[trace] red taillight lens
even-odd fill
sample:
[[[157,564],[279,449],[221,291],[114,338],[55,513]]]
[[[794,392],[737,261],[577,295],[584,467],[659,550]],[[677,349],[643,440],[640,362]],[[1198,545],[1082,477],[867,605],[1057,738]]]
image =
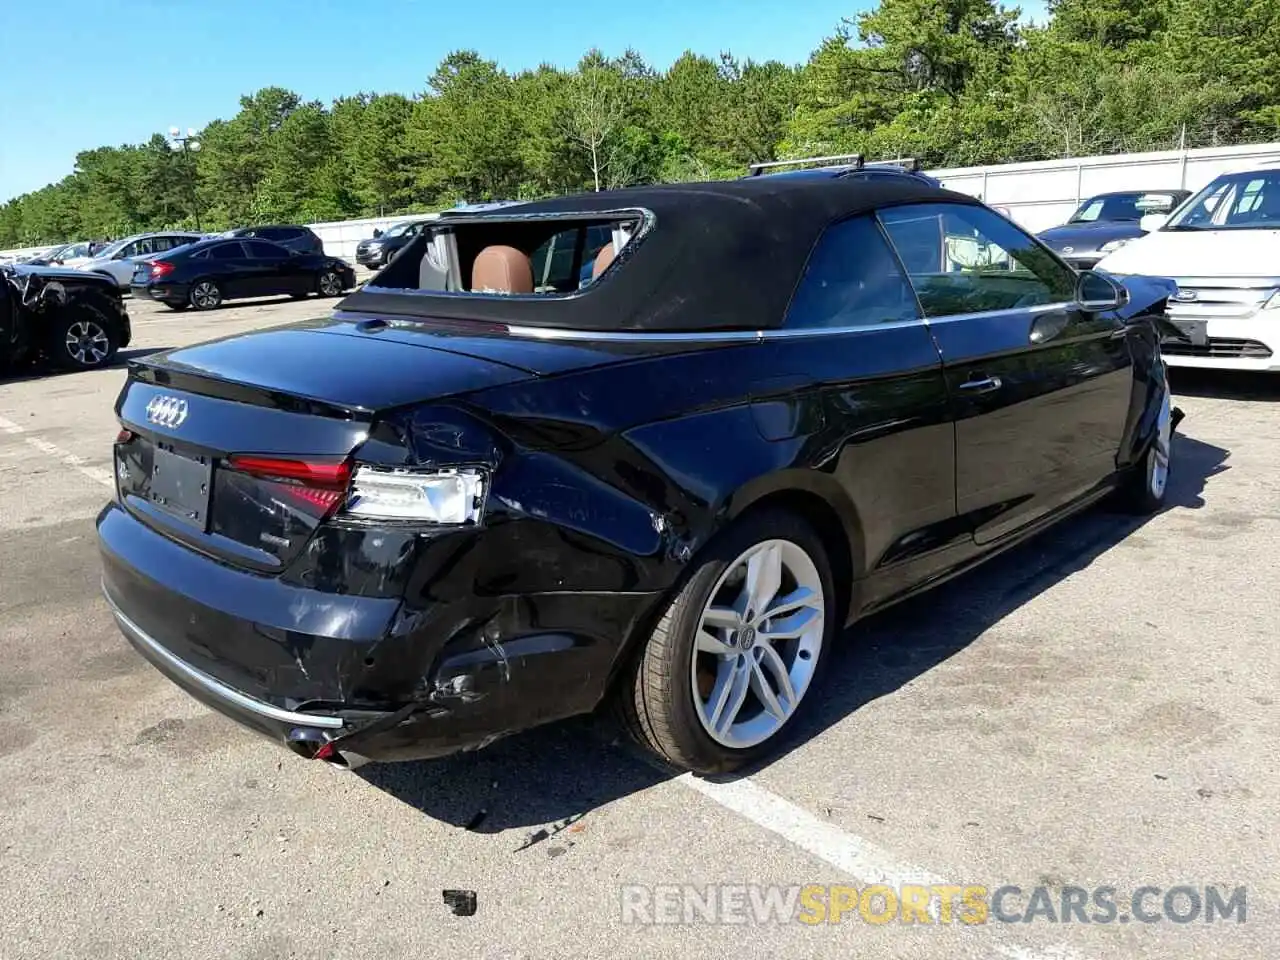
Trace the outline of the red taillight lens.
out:
[[[161,279],[170,274],[174,269],[174,264],[166,261],[152,261],[150,265],[151,273],[151,279]]]
[[[337,461],[309,460],[248,455],[233,455],[227,459],[229,464],[235,470],[269,481],[275,491],[325,518],[342,504],[352,475],[352,467],[349,460]]]
[[[117,434],[115,442],[118,443],[127,443],[133,440],[135,434],[130,430],[126,428],[121,428]]]
[[[351,479],[352,469],[350,461],[324,461],[244,455],[232,455],[229,459],[230,466],[239,471],[270,479],[286,479],[297,480],[312,486],[345,489]]]

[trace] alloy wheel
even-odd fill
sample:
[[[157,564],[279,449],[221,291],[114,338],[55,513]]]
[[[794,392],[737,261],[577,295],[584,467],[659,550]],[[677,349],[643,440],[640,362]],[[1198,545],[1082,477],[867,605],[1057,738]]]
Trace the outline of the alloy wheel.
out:
[[[339,295],[342,290],[342,285],[340,277],[335,273],[330,270],[320,275],[319,282],[319,290],[322,295],[331,297]]]
[[[191,295],[191,300],[198,309],[210,309],[216,307],[220,303],[221,297],[220,292],[214,284],[208,281],[201,281],[192,288]]]
[[[773,736],[794,713],[814,677],[824,636],[825,598],[817,566],[804,549],[789,540],[773,539],[755,544],[727,566],[711,592],[699,622],[691,668],[692,693],[696,711],[706,733],[720,745],[740,750],[755,746]]]
[[[82,366],[95,366],[103,362],[110,353],[111,348],[109,336],[101,325],[94,321],[79,320],[68,327],[65,339],[65,347],[70,357]]]

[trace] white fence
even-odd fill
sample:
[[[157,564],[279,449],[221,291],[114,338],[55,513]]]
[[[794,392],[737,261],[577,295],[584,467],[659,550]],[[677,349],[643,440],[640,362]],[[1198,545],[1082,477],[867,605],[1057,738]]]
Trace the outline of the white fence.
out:
[[[1040,231],[1064,222],[1082,200],[1094,194],[1116,190],[1200,189],[1218,175],[1280,163],[1280,143],[1181,150],[935,170],[929,172],[951,189],[983,198],[989,205],[1005,207],[1012,218],[1031,231]],[[311,224],[329,254],[353,261],[358,241],[372,236],[373,231],[407,218],[403,215]],[[0,261],[49,248],[40,247],[0,252]]]
[[[1028,229],[1037,232],[1064,222],[1083,200],[1095,194],[1118,190],[1200,189],[1220,174],[1242,171],[1280,163],[1280,143],[1262,144],[1081,158],[929,171],[950,189],[980,197],[989,205],[1005,207],[1012,218]]]

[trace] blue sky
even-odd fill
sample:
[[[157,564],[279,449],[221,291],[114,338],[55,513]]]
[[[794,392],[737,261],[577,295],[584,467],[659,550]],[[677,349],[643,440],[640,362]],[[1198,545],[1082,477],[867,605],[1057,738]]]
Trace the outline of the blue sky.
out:
[[[235,115],[240,95],[273,84],[293,89],[305,99],[328,100],[359,91],[416,93],[449,50],[471,47],[513,71],[548,61],[569,67],[592,45],[612,55],[634,46],[654,67],[665,67],[687,48],[711,56],[728,49],[738,57],[799,63],[844,18],[876,4],[870,0],[642,0],[638,3],[585,3],[580,0],[473,0],[467,4],[435,0],[383,0],[377,3],[325,0],[99,0],[90,6],[63,7],[52,26],[42,3],[6,3],[0,41],[0,202],[58,180],[72,171],[76,152],[107,144],[137,143],[175,124],[184,128]]]

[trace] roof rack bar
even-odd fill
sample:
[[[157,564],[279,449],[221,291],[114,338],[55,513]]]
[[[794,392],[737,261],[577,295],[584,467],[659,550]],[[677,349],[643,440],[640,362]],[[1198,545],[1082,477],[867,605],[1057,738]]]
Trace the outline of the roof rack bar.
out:
[[[851,164],[860,168],[864,162],[861,154],[847,154],[845,155],[838,155],[802,158],[796,159],[754,163],[749,165],[750,176],[757,176],[767,169],[811,163],[820,163],[833,164],[838,163]]]

